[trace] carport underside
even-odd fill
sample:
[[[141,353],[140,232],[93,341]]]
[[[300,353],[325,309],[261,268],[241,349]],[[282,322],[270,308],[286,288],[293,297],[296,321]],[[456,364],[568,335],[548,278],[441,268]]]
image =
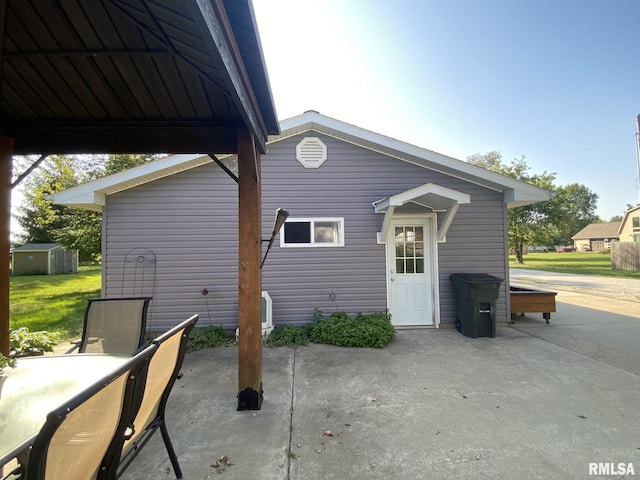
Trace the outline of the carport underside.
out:
[[[262,395],[261,334],[261,253],[260,154],[265,152],[267,136],[280,133],[251,4],[249,0],[136,0],[128,2],[109,0],[102,2],[5,0],[0,3],[0,109],[0,261],[9,264],[10,215],[12,163],[13,154],[122,153],[178,153],[239,154],[239,322],[241,334],[238,379],[238,409],[260,409]],[[9,268],[0,273],[0,353],[9,354]]]

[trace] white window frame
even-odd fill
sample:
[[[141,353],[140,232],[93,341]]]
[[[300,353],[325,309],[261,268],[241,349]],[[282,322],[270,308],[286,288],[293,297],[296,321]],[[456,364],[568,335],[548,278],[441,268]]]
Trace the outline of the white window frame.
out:
[[[344,217],[303,217],[298,218],[288,218],[285,223],[304,223],[309,222],[311,230],[310,235],[311,243],[285,243],[285,227],[284,224],[282,230],[280,233],[280,246],[283,248],[321,248],[342,247],[345,245],[344,238]],[[314,240],[314,228],[315,222],[338,222],[338,242],[328,243],[316,243]]]

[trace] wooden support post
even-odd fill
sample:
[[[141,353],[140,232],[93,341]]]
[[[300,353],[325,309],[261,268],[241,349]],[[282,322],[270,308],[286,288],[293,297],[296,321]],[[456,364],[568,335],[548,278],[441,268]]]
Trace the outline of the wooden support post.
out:
[[[239,294],[238,317],[238,410],[260,410],[263,396],[262,383],[262,350],[261,305],[262,278],[260,266],[261,260],[261,232],[262,228],[261,211],[260,153],[256,150],[253,136],[247,131],[239,131],[238,136],[238,179],[239,201]]]
[[[9,303],[10,281],[10,233],[12,168],[13,140],[8,137],[0,135],[0,353],[9,356],[9,339],[10,327],[9,322],[10,314]]]

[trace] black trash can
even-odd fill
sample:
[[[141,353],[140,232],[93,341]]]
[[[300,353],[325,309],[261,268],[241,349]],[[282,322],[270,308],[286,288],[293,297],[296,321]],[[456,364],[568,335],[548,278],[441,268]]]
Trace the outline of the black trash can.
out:
[[[482,273],[473,273],[471,274],[452,274],[450,277],[453,284],[456,309],[456,323],[458,330],[464,335],[471,338],[482,337],[496,337],[496,322],[495,318],[496,302],[499,295],[499,287],[503,280],[494,276]]]

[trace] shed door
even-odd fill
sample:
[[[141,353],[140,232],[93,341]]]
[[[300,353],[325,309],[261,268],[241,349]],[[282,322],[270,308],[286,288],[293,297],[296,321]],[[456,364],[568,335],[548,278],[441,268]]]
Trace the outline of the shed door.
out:
[[[397,326],[433,326],[435,317],[433,305],[432,270],[432,251],[433,247],[432,218],[421,218],[417,219],[392,221],[387,242],[388,254],[388,273],[389,307],[392,318],[392,323]]]

